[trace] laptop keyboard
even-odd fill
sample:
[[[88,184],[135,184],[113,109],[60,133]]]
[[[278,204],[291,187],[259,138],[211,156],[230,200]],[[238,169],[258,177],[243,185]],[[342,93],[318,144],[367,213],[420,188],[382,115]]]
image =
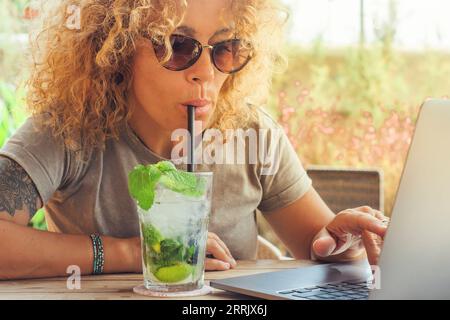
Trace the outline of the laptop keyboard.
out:
[[[368,281],[360,282],[346,282],[307,287],[308,288],[303,288],[280,291],[279,294],[285,295],[295,299],[299,299],[300,298],[310,300],[368,300],[369,290],[367,282]]]

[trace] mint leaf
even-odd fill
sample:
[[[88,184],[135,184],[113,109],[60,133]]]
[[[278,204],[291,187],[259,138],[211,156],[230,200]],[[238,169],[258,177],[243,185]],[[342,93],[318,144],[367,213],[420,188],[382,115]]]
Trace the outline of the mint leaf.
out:
[[[168,171],[164,172],[164,176],[160,179],[161,184],[175,192],[180,192],[184,190],[189,189],[195,188],[196,184],[196,177],[180,171]]]
[[[183,245],[184,244],[182,244],[176,240],[172,239],[165,239],[160,242],[161,248],[161,252],[162,258],[165,262],[166,265],[170,265],[178,262],[182,262],[184,261],[184,257],[185,249]]]
[[[195,253],[196,248],[195,245],[192,245],[188,248],[186,248],[185,259],[188,263],[192,263],[193,257]]]
[[[160,183],[169,189],[175,192],[180,193],[187,196],[191,196],[198,197],[204,194],[205,188],[205,184],[204,179],[199,179],[193,174],[188,172],[178,171],[165,171],[160,180]]]
[[[147,210],[153,205],[155,194],[155,187],[157,183],[161,176],[161,172],[156,168],[152,166],[148,166],[138,165],[129,173],[128,180],[128,185],[129,191],[132,197],[136,200],[138,204],[142,209]]]
[[[140,207],[145,210],[149,210],[152,206],[154,202],[156,185],[159,182],[165,187],[175,192],[180,193],[186,196],[199,197],[205,193],[206,185],[205,179],[199,178],[192,173],[177,170],[173,163],[169,161],[161,161],[156,164],[146,165],[148,166],[140,165],[136,166],[129,174],[128,179],[128,186],[130,194],[137,202]]]
[[[164,172],[177,170],[175,166],[172,162],[168,161],[160,161],[155,165],[160,171],[164,173]]]
[[[149,224],[144,224],[142,228],[143,236],[145,243],[150,246],[157,244],[163,241],[163,237],[161,234],[153,225]]]
[[[146,253],[150,256],[147,257],[150,258],[153,270],[157,270],[161,267],[173,266],[178,264],[183,263],[191,264],[193,261],[193,257],[195,253],[196,247],[193,245],[189,247],[184,246],[180,241],[173,239],[166,238],[159,241],[159,252],[155,252],[154,250],[150,250]]]

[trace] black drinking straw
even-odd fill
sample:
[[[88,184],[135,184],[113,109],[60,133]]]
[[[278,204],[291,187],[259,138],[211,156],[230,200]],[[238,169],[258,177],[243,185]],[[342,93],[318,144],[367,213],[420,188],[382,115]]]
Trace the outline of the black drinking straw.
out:
[[[194,152],[195,130],[194,126],[195,120],[195,107],[191,105],[188,105],[188,129],[190,136],[188,146],[188,156],[187,171],[189,172],[193,172],[195,171],[194,158]]]

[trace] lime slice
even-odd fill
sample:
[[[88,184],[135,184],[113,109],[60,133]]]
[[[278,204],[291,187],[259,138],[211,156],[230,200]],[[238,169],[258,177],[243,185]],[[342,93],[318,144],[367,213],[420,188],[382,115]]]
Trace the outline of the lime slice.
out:
[[[191,274],[192,270],[192,266],[188,264],[184,263],[167,267],[162,267],[157,270],[154,274],[157,279],[163,282],[169,283],[173,283],[181,281],[185,279]]]

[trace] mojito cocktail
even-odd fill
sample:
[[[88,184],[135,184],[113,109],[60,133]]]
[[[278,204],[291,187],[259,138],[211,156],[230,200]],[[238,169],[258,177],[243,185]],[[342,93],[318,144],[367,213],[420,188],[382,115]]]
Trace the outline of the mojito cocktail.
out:
[[[137,201],[141,235],[144,282],[145,287],[150,290],[164,292],[190,291],[203,287],[204,273],[204,264],[209,216],[211,208],[212,173],[190,173],[176,170],[170,162],[165,161],[154,165],[136,167],[130,174],[129,179],[130,192]]]

